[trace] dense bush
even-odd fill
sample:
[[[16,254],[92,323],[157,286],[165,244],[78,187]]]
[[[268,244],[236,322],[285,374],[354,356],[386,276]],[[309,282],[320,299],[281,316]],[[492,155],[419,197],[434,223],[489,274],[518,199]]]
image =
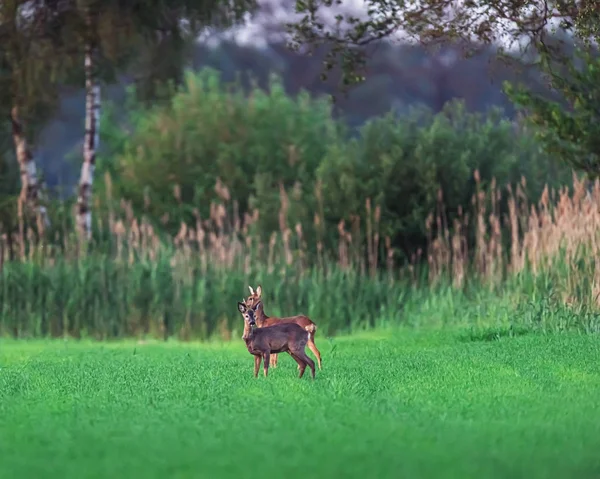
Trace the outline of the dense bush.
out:
[[[545,185],[566,184],[570,179],[570,170],[542,153],[532,138],[519,132],[513,123],[502,118],[500,110],[492,110],[487,116],[467,112],[461,102],[449,103],[442,113],[435,115],[429,110],[422,108],[413,109],[407,117],[399,118],[391,114],[368,122],[360,131],[360,137],[331,148],[321,164],[317,176],[322,181],[327,217],[333,222],[364,210],[366,197],[382,207],[382,233],[391,236],[404,251],[412,251],[423,245],[427,216],[436,210],[440,188],[447,217],[450,222],[460,207],[466,212],[476,189],[473,173],[478,170],[482,180],[480,185],[486,190],[494,177],[500,186],[518,183],[523,175],[527,178],[526,193],[530,198],[538,198]]]
[[[327,242],[332,248],[337,240],[337,225],[341,219],[349,221],[353,215],[363,216],[367,199],[381,207],[380,233],[390,238],[407,253],[425,245],[425,225],[427,216],[438,207],[438,190],[442,189],[445,208],[450,220],[460,207],[467,210],[475,191],[474,170],[479,170],[484,188],[494,177],[500,185],[518,182],[523,174],[528,178],[526,194],[538,198],[545,183],[555,184],[570,179],[569,171],[541,152],[534,140],[513,123],[502,119],[499,111],[492,111],[487,115],[468,113],[461,102],[448,104],[444,111],[436,115],[424,108],[414,109],[401,118],[393,114],[368,122],[352,139],[341,123],[332,119],[329,101],[302,94],[295,98],[287,97],[278,79],[273,76],[267,93],[255,87],[248,95],[237,85],[224,85],[215,71],[209,70],[196,75],[188,74],[184,87],[174,96],[170,105],[147,109],[135,104],[128,119],[130,132],[116,123],[104,122],[103,134],[108,144],[101,164],[115,174],[118,195],[131,201],[138,211],[144,211],[156,221],[160,217],[173,234],[182,222],[195,223],[194,212],[196,208],[205,219],[212,199],[230,196],[238,204],[240,216],[250,208],[260,211],[256,225],[264,237],[281,228],[282,185],[286,202],[285,221],[289,229],[301,222],[309,245],[314,245],[313,219],[315,212],[323,212]],[[218,178],[228,189],[214,190]]]
[[[115,134],[114,127],[108,132],[110,144],[104,159],[120,180],[116,184],[119,195],[133,201],[134,207],[143,208],[155,218],[167,213],[171,216],[168,226],[178,228],[181,221],[191,222],[196,207],[205,218],[209,214],[208,205],[217,195],[214,188],[219,177],[243,212],[250,206],[262,209],[261,228],[268,230],[276,229],[280,181],[286,189],[299,188],[305,200],[312,196],[315,172],[329,145],[337,140],[337,125],[332,121],[329,102],[311,100],[306,93],[294,99],[288,97],[277,79],[273,77],[268,94],[256,88],[248,98],[238,87],[223,85],[214,71],[210,70],[197,75],[187,74],[184,90],[174,96],[169,107],[134,111],[130,119],[132,124],[131,133]],[[173,192],[177,185],[180,199]],[[152,198],[149,205],[145,198]]]

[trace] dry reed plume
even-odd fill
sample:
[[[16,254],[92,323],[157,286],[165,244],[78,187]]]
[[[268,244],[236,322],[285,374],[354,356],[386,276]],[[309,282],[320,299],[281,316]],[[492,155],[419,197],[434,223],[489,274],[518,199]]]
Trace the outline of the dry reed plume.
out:
[[[513,190],[509,185],[506,189],[506,214],[500,215],[500,205],[504,196],[493,181],[489,191],[485,192],[480,188],[480,178],[477,170],[474,175],[479,190],[473,199],[474,231],[474,252],[468,250],[469,215],[459,211],[452,228],[448,227],[441,206],[437,215],[430,215],[427,222],[430,240],[428,251],[429,281],[436,284],[443,276],[451,277],[454,287],[463,286],[470,273],[480,281],[493,287],[509,277],[529,270],[535,275],[542,272],[554,278],[564,301],[568,303],[583,302],[597,306],[600,289],[600,270],[595,267],[600,254],[600,183],[597,179],[590,191],[586,186],[586,182],[573,175],[572,192],[565,186],[557,192],[546,187],[537,204],[530,204],[524,192],[525,179]],[[582,286],[587,283],[591,286],[587,292]]]
[[[425,256],[430,284],[434,285],[447,277],[457,289],[463,286],[471,276],[493,288],[508,277],[530,269],[533,273],[551,272],[559,260],[565,265],[567,274],[561,281],[563,299],[568,302],[583,301],[595,304],[600,293],[600,271],[594,265],[600,255],[600,183],[596,181],[591,192],[574,175],[572,193],[566,187],[557,192],[546,189],[537,204],[530,204],[524,193],[525,179],[514,190],[507,186],[505,196],[493,181],[488,192],[482,189],[478,171],[474,174],[477,188],[471,213],[460,210],[449,225],[441,190],[438,197],[438,209],[427,218],[428,245]],[[162,253],[170,253],[172,269],[190,282],[194,279],[188,266],[193,262],[205,271],[207,267],[242,271],[251,275],[253,263],[262,262],[271,271],[278,267],[289,268],[302,275],[310,268],[310,250],[318,269],[325,272],[334,259],[338,267],[374,277],[383,266],[391,281],[406,273],[416,281],[423,251],[413,253],[409,266],[397,269],[391,237],[381,238],[381,207],[366,199],[364,210],[337,224],[337,258],[328,257],[325,246],[326,230],[320,186],[316,186],[317,211],[312,225],[290,224],[288,192],[280,186],[279,231],[274,231],[267,240],[261,239],[255,228],[260,212],[255,210],[241,214],[227,187],[219,180],[215,186],[215,200],[210,206],[210,215],[205,219],[195,210],[195,224],[182,224],[174,237],[161,238],[147,218],[136,217],[130,204],[122,199],[116,208],[111,193],[111,180],[106,176],[106,198],[96,198],[96,209],[105,212],[96,216],[98,234],[110,236],[114,261],[153,261]],[[25,236],[3,233],[0,243],[0,266],[11,259],[40,261],[50,265],[58,258],[77,260],[80,256],[74,234],[65,231],[60,242],[54,241],[41,248],[29,227]],[[579,289],[582,274],[588,275],[590,290],[583,295],[573,293]],[[315,247],[308,248],[306,232],[310,227]],[[176,185],[174,192],[176,199],[180,194]]]

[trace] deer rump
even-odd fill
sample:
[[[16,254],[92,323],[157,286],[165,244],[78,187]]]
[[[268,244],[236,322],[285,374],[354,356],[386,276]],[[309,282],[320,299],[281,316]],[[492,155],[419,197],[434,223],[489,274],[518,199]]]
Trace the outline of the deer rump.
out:
[[[310,332],[295,323],[286,323],[288,322],[254,329],[250,338],[246,339],[247,350],[252,354],[261,354],[268,350],[270,354],[293,351],[303,351],[309,339]]]

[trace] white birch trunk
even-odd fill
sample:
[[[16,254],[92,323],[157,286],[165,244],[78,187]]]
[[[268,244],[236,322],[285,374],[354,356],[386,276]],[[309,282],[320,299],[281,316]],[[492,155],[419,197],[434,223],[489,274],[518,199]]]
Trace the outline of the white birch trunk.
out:
[[[85,132],[83,155],[83,161],[80,178],[77,205],[77,226],[80,236],[88,240],[91,239],[92,223],[91,200],[95,166],[96,154],[99,142],[100,98],[100,88],[95,75],[94,55],[95,51],[91,43],[86,46],[85,59],[86,101]]]
[[[20,203],[20,207],[27,207],[36,217],[39,235],[43,235],[45,230],[50,224],[46,208],[40,204],[40,189],[38,179],[36,164],[26,139],[23,126],[21,121],[18,107],[12,107],[11,116],[12,132],[16,155],[19,166],[21,182],[21,190],[19,199]]]

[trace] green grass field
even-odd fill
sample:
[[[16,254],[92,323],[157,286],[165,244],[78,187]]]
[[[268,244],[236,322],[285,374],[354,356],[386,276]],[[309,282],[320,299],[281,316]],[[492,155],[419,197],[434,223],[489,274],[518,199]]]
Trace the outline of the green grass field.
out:
[[[253,361],[240,339],[226,344],[138,344],[134,342],[103,344],[51,341],[0,341],[0,478],[207,477],[368,478],[431,477],[581,478],[600,478],[600,341],[592,335],[533,335],[478,342],[460,332],[422,332],[395,330],[332,339],[317,338],[325,366],[313,383],[307,375],[298,381],[295,362],[285,354],[267,379],[252,377]]]

